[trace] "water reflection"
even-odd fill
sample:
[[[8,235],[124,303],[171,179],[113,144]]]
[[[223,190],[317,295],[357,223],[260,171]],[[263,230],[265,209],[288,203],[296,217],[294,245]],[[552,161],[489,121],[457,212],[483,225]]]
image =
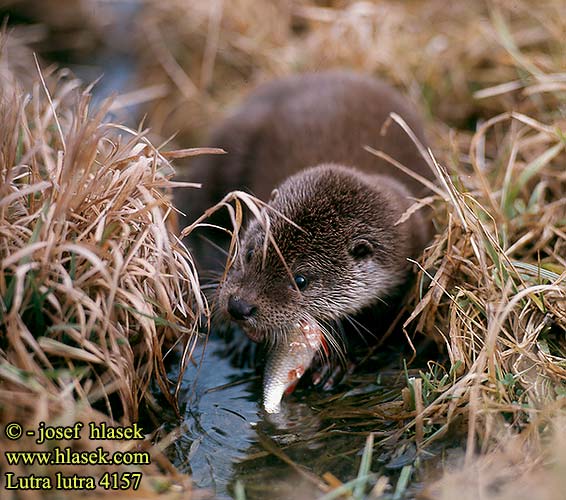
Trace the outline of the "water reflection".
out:
[[[363,407],[363,401],[370,392],[375,399],[375,374],[351,377],[351,389],[340,396],[341,401],[334,401],[335,396],[300,387],[284,403],[282,413],[269,415],[261,409],[261,378],[254,369],[235,367],[226,354],[226,346],[222,341],[211,339],[207,347],[200,368],[194,365],[186,371],[180,403],[185,410],[182,436],[175,444],[175,463],[181,471],[191,473],[197,486],[212,489],[218,498],[230,498],[237,480],[242,482],[248,499],[316,498],[321,492],[323,474],[330,472],[342,481],[352,479],[357,471],[367,432],[375,429],[376,419],[369,413],[361,420],[352,408]],[[373,471],[383,467],[376,455]],[[386,398],[392,388],[382,387]]]
[[[257,440],[254,428],[257,424],[259,411],[255,389],[258,382],[254,370],[235,368],[226,356],[221,356],[224,346],[219,340],[210,340],[203,358],[195,360],[200,366],[191,366],[185,374],[182,394],[180,400],[181,407],[185,409],[182,437],[175,444],[178,466],[181,471],[191,473],[197,486],[215,490],[218,498],[227,498],[227,486],[232,475],[234,464],[246,457],[246,450]]]

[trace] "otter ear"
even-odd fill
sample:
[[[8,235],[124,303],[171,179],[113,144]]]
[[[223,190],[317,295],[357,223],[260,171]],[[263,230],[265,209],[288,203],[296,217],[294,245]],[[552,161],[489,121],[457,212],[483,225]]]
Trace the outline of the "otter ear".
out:
[[[374,251],[373,245],[367,240],[363,239],[358,239],[353,241],[352,245],[349,250],[350,254],[356,259],[360,260],[369,257],[373,255]]]
[[[278,189],[273,189],[270,195],[269,202],[270,202],[274,201],[277,197],[279,193]]]

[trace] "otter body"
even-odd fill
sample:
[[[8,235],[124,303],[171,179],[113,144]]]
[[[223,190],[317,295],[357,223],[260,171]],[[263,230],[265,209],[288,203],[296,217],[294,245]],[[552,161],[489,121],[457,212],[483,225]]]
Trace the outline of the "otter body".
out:
[[[219,288],[218,304],[225,316],[238,322],[252,340],[276,339],[302,320],[314,320],[327,324],[344,318],[394,293],[407,278],[410,268],[407,258],[419,255],[430,237],[430,227],[420,211],[401,224],[396,223],[415,199],[427,194],[422,184],[364,149],[365,145],[381,150],[423,177],[431,178],[431,172],[408,136],[394,123],[383,127],[391,112],[399,113],[423,143],[425,138],[420,120],[406,100],[395,90],[376,79],[349,72],[326,72],[285,78],[260,87],[212,134],[210,146],[225,148],[227,155],[199,158],[194,177],[203,183],[203,189],[192,198],[192,207],[179,203],[192,220],[231,190],[243,188],[266,202],[273,192],[264,216],[269,222],[270,243],[265,245],[265,224],[252,219],[242,236],[240,255]],[[209,268],[213,246],[196,239],[191,244]],[[228,221],[218,217],[212,222],[228,227]],[[208,232],[207,238],[219,241],[218,232]]]

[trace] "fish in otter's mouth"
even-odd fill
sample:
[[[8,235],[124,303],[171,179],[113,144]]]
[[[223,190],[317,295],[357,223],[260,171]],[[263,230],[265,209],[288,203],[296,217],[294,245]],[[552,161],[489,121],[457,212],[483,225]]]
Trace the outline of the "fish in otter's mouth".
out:
[[[301,377],[310,366],[315,355],[319,349],[326,350],[323,334],[317,323],[313,322],[301,322],[288,332],[284,341],[278,342],[269,352],[265,367],[263,385],[263,407],[267,413],[279,413],[281,406],[281,401],[284,394],[289,394],[293,391]]]

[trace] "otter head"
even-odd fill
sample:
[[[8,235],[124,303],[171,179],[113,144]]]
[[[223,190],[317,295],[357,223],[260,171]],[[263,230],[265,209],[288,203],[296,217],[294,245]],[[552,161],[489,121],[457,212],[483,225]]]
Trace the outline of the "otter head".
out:
[[[388,294],[404,279],[408,266],[408,233],[406,223],[395,225],[407,204],[398,200],[409,195],[400,184],[385,177],[369,176],[348,168],[335,165],[322,165],[304,170],[289,178],[277,188],[263,215],[269,219],[268,237],[266,242],[266,225],[257,220],[251,221],[243,236],[240,253],[219,290],[219,306],[224,315],[239,324],[253,341],[274,340],[301,321],[317,320],[323,323],[334,321],[357,312]]]

